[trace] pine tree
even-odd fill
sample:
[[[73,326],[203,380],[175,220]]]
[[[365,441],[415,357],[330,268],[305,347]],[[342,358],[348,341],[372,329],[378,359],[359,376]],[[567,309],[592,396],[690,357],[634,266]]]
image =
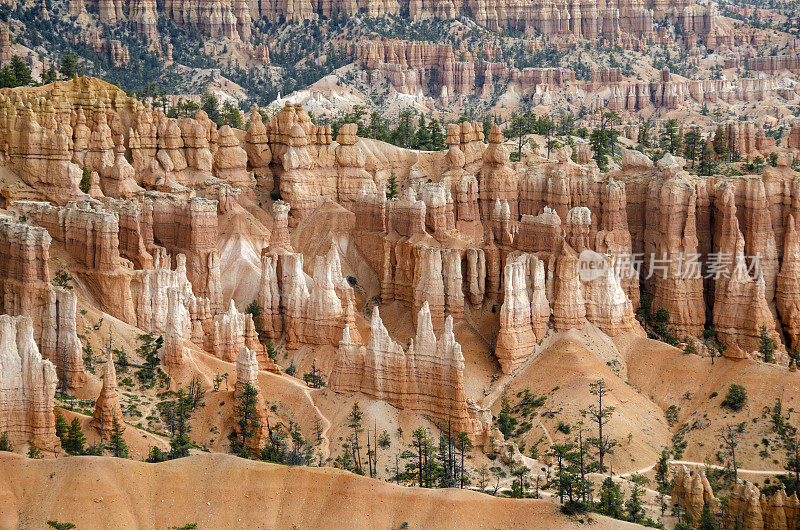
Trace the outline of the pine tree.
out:
[[[634,482],[630,497],[625,504],[625,507],[628,515],[629,521],[636,523],[641,522],[644,516],[644,510],[641,496],[643,492],[642,487]]]
[[[67,435],[68,431],[68,426],[63,414],[60,409],[56,409],[55,414],[55,432],[57,437],[63,442]]]
[[[488,143],[488,139],[491,131],[492,123],[491,119],[489,115],[485,115],[482,122],[482,126],[484,137],[484,143]]]
[[[613,453],[613,449],[619,443],[603,432],[605,424],[609,421],[614,411],[614,407],[608,407],[603,405],[603,399],[609,391],[608,387],[602,378],[590,384],[590,392],[598,397],[598,405],[592,405],[587,409],[581,411],[582,415],[588,416],[591,422],[596,424],[598,433],[597,437],[592,437],[588,439],[589,444],[596,449],[598,457],[598,465],[600,471],[605,471],[604,460],[605,454]]]
[[[637,141],[642,147],[647,148],[651,148],[650,133],[650,122],[644,122],[640,127],[638,136]]]
[[[575,461],[578,455],[574,450],[575,444],[569,443],[555,444],[550,447],[549,455],[556,460],[556,477],[558,494],[560,503],[564,505],[564,496],[568,494],[572,496],[573,477],[571,472],[571,468]]]
[[[423,150],[431,150],[431,137],[430,132],[426,123],[424,114],[420,113],[417,128],[412,146],[416,149]]]
[[[17,84],[17,86],[28,86],[32,84],[33,80],[30,69],[20,57],[16,55],[11,58],[10,66]]]
[[[691,167],[695,168],[695,163],[701,151],[699,147],[702,141],[702,138],[696,126],[691,128],[684,136],[684,156],[686,159],[691,161]]]
[[[430,143],[430,150],[441,150],[445,148],[445,135],[438,121],[434,117],[428,124]]]
[[[69,425],[65,439],[62,442],[62,448],[70,454],[79,455],[84,453],[85,436],[82,430],[80,419],[75,417]]]
[[[414,128],[412,122],[414,112],[410,109],[403,109],[398,116],[398,126],[390,135],[390,142],[400,147],[408,148],[413,140],[414,134]]]
[[[91,172],[86,167],[82,167],[82,176],[79,185],[80,190],[84,193],[88,194],[91,188]]]
[[[655,480],[657,485],[657,489],[660,493],[667,494],[670,490],[668,475],[669,475],[669,459],[670,453],[668,449],[664,447],[656,464],[655,471]]]
[[[115,415],[112,421],[112,432],[107,447],[113,456],[119,458],[127,458],[129,453],[127,445],[123,438],[123,434],[125,430],[118,418]]]
[[[163,336],[156,337],[151,333],[141,334],[136,338],[141,342],[136,351],[139,356],[144,359],[144,363],[146,367],[137,372],[137,376],[143,382],[151,381],[155,378],[156,368],[159,364],[160,360],[158,354],[164,342]]]
[[[267,340],[266,344],[266,348],[267,354],[269,359],[271,359],[275,361],[277,357],[277,351],[274,346],[274,345],[271,340]]]
[[[590,135],[590,144],[594,153],[593,157],[601,171],[606,171],[608,168],[608,157],[611,151],[611,143],[610,139],[612,134],[609,130],[599,128],[592,131]]]
[[[381,115],[378,111],[373,111],[370,115],[370,123],[367,129],[367,136],[382,141],[387,141],[389,136],[385,123]]]
[[[512,416],[512,408],[510,402],[506,393],[504,392],[501,396],[501,408],[496,421],[498,428],[506,438],[513,436],[514,430],[518,420]]]
[[[665,124],[660,140],[661,148],[669,152],[674,155],[678,154],[680,150],[682,142],[682,138],[679,132],[679,126],[677,120],[673,119],[669,119]]]
[[[257,435],[260,424],[258,413],[258,390],[251,383],[246,383],[241,393],[235,410],[241,443],[240,447],[234,447],[234,451],[247,456],[249,452],[247,446],[248,441]]]
[[[389,177],[387,182],[386,195],[387,199],[392,199],[398,197],[397,182],[397,178],[393,170]]]
[[[716,168],[716,164],[714,160],[714,150],[707,143],[703,148],[698,169],[698,175],[703,176],[711,176]]]
[[[729,139],[726,130],[720,124],[716,130],[712,143],[714,152],[719,160],[729,160],[730,156]]]
[[[524,136],[530,132],[530,126],[525,115],[520,115],[516,113],[512,113],[509,125],[503,132],[503,134],[506,138],[513,139],[517,139],[517,149],[515,161],[521,160],[521,152]]]
[[[624,515],[624,498],[619,484],[614,483],[611,477],[607,477],[601,485],[600,492],[600,498],[597,507],[597,511],[602,514],[617,519],[623,519]]]
[[[79,65],[77,57],[73,53],[69,53],[62,56],[59,69],[63,79],[68,80],[72,79],[79,71]]]
[[[762,324],[759,328],[759,351],[764,361],[771,364],[775,362],[775,339],[771,337],[768,333],[766,325]]]
[[[718,525],[715,517],[710,508],[709,503],[705,503],[700,518],[698,522],[697,530],[718,530],[719,526]]]
[[[359,434],[363,432],[362,423],[362,418],[363,414],[357,402],[355,402],[348,416],[348,427],[353,430],[350,439],[350,445],[357,475],[358,474],[364,475],[362,464],[361,455],[361,447],[359,441]]]
[[[4,431],[0,436],[0,451],[9,452],[13,451],[8,435],[8,433]]]
[[[221,120],[218,99],[214,95],[207,91],[201,95],[201,109],[207,114],[209,119],[218,124]]]
[[[457,435],[456,444],[460,456],[459,479],[459,487],[463,489],[466,484],[469,484],[469,477],[466,472],[464,459],[467,452],[468,452],[473,448],[473,444],[468,434],[462,431]]]
[[[43,70],[41,78],[42,85],[49,84],[55,82],[58,78],[58,73],[54,65],[51,65],[47,70]]]

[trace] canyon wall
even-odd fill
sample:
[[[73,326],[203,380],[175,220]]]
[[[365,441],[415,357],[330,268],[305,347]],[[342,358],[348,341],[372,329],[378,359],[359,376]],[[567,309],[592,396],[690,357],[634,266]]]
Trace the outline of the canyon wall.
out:
[[[7,315],[0,315],[0,432],[7,433],[11,445],[26,443],[49,451],[59,442],[55,434],[54,399],[57,382],[56,370],[51,362],[43,359],[34,339],[32,319],[27,316],[12,317]]]

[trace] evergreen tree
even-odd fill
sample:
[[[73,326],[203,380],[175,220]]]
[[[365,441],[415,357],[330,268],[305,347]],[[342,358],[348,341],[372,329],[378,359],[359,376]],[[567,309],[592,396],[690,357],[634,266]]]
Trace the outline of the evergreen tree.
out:
[[[415,130],[412,122],[414,114],[411,109],[403,109],[398,116],[398,126],[390,135],[390,142],[400,147],[409,148],[414,137]]]
[[[498,428],[506,438],[513,436],[514,430],[518,420],[512,416],[512,408],[510,402],[506,393],[504,392],[501,396],[501,409],[496,421]]]
[[[643,489],[638,484],[634,482],[630,497],[625,504],[625,508],[630,522],[638,523],[642,521],[644,517],[644,510],[642,500]]]
[[[611,153],[612,145],[612,139],[614,138],[615,132],[611,130],[599,128],[592,131],[590,135],[590,144],[594,153],[593,157],[601,171],[606,171],[608,168],[608,158]]]
[[[651,148],[650,133],[650,121],[643,123],[640,127],[638,136],[637,141],[642,147],[647,148]]]
[[[115,415],[112,421],[112,432],[107,447],[113,456],[119,458],[128,458],[128,448],[123,436],[125,429],[122,424]]]
[[[356,473],[362,475],[364,474],[362,465],[361,454],[361,447],[359,441],[359,434],[363,432],[362,421],[363,414],[357,402],[355,402],[348,416],[348,426],[352,431],[350,438],[350,446],[355,464]]]
[[[718,530],[719,526],[718,525],[715,517],[710,508],[710,504],[705,503],[698,523],[697,530]]]
[[[221,120],[219,108],[219,101],[214,95],[207,91],[201,95],[201,108],[208,116],[212,121],[218,124]]]
[[[549,455],[556,460],[556,480],[559,499],[560,503],[564,504],[564,497],[567,493],[572,498],[574,479],[573,470],[574,472],[574,464],[577,458],[577,454],[574,450],[574,444],[570,443],[564,443],[562,444],[555,444],[550,447]]]
[[[386,127],[385,121],[378,111],[373,111],[370,115],[370,122],[366,132],[367,136],[382,141],[387,141],[389,138],[389,134]]]
[[[712,176],[716,168],[716,164],[714,160],[714,150],[707,143],[703,148],[698,169],[698,174],[701,176]]]
[[[789,361],[789,365],[791,365],[791,361],[794,360],[796,365],[796,366],[800,367],[800,348],[796,345],[792,349],[787,352],[790,359]]]
[[[57,437],[63,442],[67,435],[68,431],[68,426],[63,414],[60,409],[56,409],[55,414],[55,432]]]
[[[145,461],[149,463],[156,463],[163,462],[169,460],[169,455],[158,447],[156,446],[152,446],[148,455]]]
[[[488,139],[491,131],[492,123],[491,119],[489,115],[485,115],[482,122],[482,125],[484,137],[484,143],[488,143]]]
[[[0,451],[7,452],[12,452],[13,450],[9,440],[8,433],[4,431],[0,436]]]
[[[257,435],[260,424],[258,413],[258,390],[251,383],[246,383],[243,388],[235,408],[235,412],[240,439],[240,445],[234,445],[234,451],[241,456],[248,456],[247,442]]]
[[[523,466],[512,466],[512,473],[517,479],[512,485],[512,492],[511,496],[515,498],[525,498],[526,477],[530,470],[527,466],[521,465]]]
[[[660,141],[662,149],[669,152],[674,155],[678,154],[680,150],[682,142],[682,138],[679,132],[679,126],[676,119],[670,119],[665,123],[663,131],[661,135]]]
[[[761,173],[764,168],[764,161],[762,157],[761,156],[757,156],[753,161],[752,165],[754,173],[759,174]]]
[[[393,170],[388,179],[386,190],[386,195],[387,199],[392,199],[397,197],[398,195],[397,182],[397,178]]]
[[[4,65],[0,70],[0,88],[13,88],[18,86],[13,70],[10,65]]]
[[[771,337],[768,333],[766,325],[762,324],[759,328],[759,351],[764,361],[771,364],[775,362],[775,339]]]
[[[11,58],[10,66],[14,74],[14,77],[18,86],[28,86],[32,84],[33,80],[30,69],[20,57],[16,55]]]
[[[445,141],[446,137],[442,128],[438,121],[434,118],[429,121],[428,126],[430,140],[429,149],[436,151],[443,150],[446,146]]]
[[[228,125],[233,128],[242,129],[243,127],[243,122],[240,110],[230,102],[226,101],[223,105],[223,107],[220,118],[220,125]]]
[[[506,138],[513,139],[517,139],[517,144],[516,161],[520,160],[521,154],[521,149],[524,137],[529,132],[529,126],[524,115],[520,115],[516,113],[512,113],[508,127],[503,130],[503,134]]]
[[[79,71],[79,65],[77,57],[71,53],[67,53],[61,57],[59,70],[61,74],[63,79],[68,80],[72,79]]]
[[[431,138],[430,131],[426,123],[424,114],[420,113],[417,127],[412,146],[413,148],[421,150],[431,150]]]
[[[137,372],[137,376],[143,382],[147,382],[152,381],[155,377],[155,370],[160,361],[158,353],[163,345],[164,340],[162,336],[155,337],[152,333],[141,334],[137,338],[140,343],[136,351],[139,356],[144,359],[144,363],[145,367]]]
[[[69,426],[64,440],[62,440],[62,447],[68,454],[79,455],[84,453],[85,436],[82,430],[80,419],[75,416]]]
[[[28,450],[28,457],[32,459],[42,459],[45,457],[44,456],[41,450],[34,446],[30,446]]]
[[[82,169],[82,176],[79,185],[80,190],[84,193],[89,193],[91,186],[91,173],[88,168],[84,167]]]
[[[607,477],[600,486],[600,498],[596,508],[599,513],[613,518],[620,519],[624,519],[624,498],[619,484],[614,483],[611,477]]]
[[[407,461],[406,466],[406,476],[412,480],[416,480],[419,487],[431,487],[439,476],[441,469],[435,456],[436,453],[434,444],[425,428],[419,427],[412,434],[412,441],[409,445],[410,450],[405,450],[400,457]]]
[[[42,85],[44,85],[55,82],[58,78],[58,72],[53,64],[48,69],[43,71],[41,78]]]
[[[664,448],[661,453],[655,467],[655,481],[657,485],[657,491],[663,494],[667,494],[670,491],[671,487],[669,483],[669,459],[670,453],[668,449]]]
[[[260,320],[257,318],[261,315],[262,309],[257,300],[254,299],[245,309],[245,313],[250,314],[253,320],[255,328],[257,334],[260,335],[261,331],[260,326]]]
[[[722,160],[724,161],[729,160],[730,156],[729,139],[725,128],[719,125],[716,130],[712,143],[713,149],[718,160]]]
[[[603,406],[603,399],[609,391],[608,387],[602,378],[590,384],[590,392],[598,398],[598,405],[592,405],[587,409],[580,412],[585,416],[588,416],[591,422],[596,424],[598,433],[596,437],[589,437],[588,443],[596,449],[598,457],[598,465],[600,471],[605,471],[604,460],[605,455],[613,452],[613,448],[618,445],[617,441],[612,439],[608,434],[604,434],[604,426],[610,419],[614,411],[614,407]]]
[[[460,489],[471,482],[467,473],[464,460],[467,453],[473,448],[473,444],[468,434],[462,431],[458,433],[455,444],[458,450],[458,454],[460,455],[460,466],[458,470],[459,477],[458,481]]]
[[[700,148],[702,140],[701,135],[697,127],[693,127],[684,135],[684,155],[685,159],[691,161],[691,167],[694,168],[696,161],[701,153],[702,149]]]

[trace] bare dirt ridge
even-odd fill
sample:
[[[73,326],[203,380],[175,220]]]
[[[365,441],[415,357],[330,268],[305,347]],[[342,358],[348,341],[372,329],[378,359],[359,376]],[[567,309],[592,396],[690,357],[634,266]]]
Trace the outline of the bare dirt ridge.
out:
[[[290,467],[256,462],[219,454],[204,454],[159,464],[150,464],[107,457],[78,457],[38,461],[4,453],[0,458],[0,529],[42,528],[48,519],[74,523],[79,528],[95,528],[101,523],[107,528],[160,528],[195,523],[202,528],[397,528],[406,523],[407,528],[505,528],[590,528],[600,530],[636,526],[596,515],[583,524],[559,513],[556,505],[546,500],[514,500],[498,498],[466,490],[430,490],[398,486],[329,468]]]

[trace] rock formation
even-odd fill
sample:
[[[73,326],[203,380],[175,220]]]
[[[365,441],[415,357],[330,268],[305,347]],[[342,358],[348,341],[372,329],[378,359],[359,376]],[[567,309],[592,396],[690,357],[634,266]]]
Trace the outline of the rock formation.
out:
[[[50,450],[59,442],[55,434],[54,397],[57,384],[56,369],[50,361],[42,359],[34,339],[32,319],[28,316],[16,316],[0,315],[0,432],[7,433],[11,444],[27,443],[45,450]]]
[[[51,287],[50,292],[50,300],[47,316],[43,325],[41,344],[41,351],[44,357],[51,361],[56,367],[56,371],[62,391],[79,389],[85,385],[87,378],[83,363],[83,351],[81,342],[76,332],[77,298],[74,292],[62,287]]]
[[[234,394],[234,398],[238,404],[247,385],[250,385],[260,394],[258,379],[259,366],[256,353],[246,347],[242,347],[236,357],[236,380]],[[248,447],[252,450],[260,450],[263,446],[263,441],[267,431],[266,422],[267,413],[263,403],[263,396],[257,395],[255,409],[259,420],[257,429],[248,440]]]
[[[117,390],[117,385],[116,370],[114,364],[112,353],[109,353],[105,363],[103,382],[100,394],[96,401],[92,424],[98,429],[104,439],[108,439],[113,431],[113,425],[114,417],[122,423],[122,413]]]
[[[50,312],[50,271],[48,266],[51,238],[46,229],[14,222],[8,217],[0,216],[0,290],[3,294],[0,298],[0,308],[5,313],[12,315],[27,315],[33,319],[36,337],[41,337],[44,323]]]
[[[693,520],[699,520],[705,504],[714,512],[718,502],[714,495],[712,488],[703,470],[696,470],[692,476],[684,465],[677,469],[674,479],[673,488],[671,494],[672,503],[679,506],[691,514]]]
[[[377,399],[386,400],[397,408],[419,412],[437,421],[447,421],[448,417],[452,420],[453,429],[470,433],[475,430],[469,415],[463,385],[464,361],[460,346],[455,340],[452,329],[453,323],[451,316],[446,319],[443,332],[438,341],[435,336],[429,305],[424,303],[417,316],[417,332],[406,350],[391,339],[381,319],[378,308],[373,309],[370,338],[366,346],[354,342],[349,326],[344,329],[335,366],[329,381],[330,388],[337,392],[360,392]]]
[[[530,356],[536,347],[537,338],[533,331],[531,311],[532,305],[527,293],[526,277],[530,277],[530,267],[526,258],[522,256],[506,263],[504,271],[504,299],[500,314],[500,326],[495,353],[500,363],[504,373],[510,373]],[[539,298],[540,293],[534,293],[534,297]],[[537,260],[532,265],[537,266]]]
[[[168,302],[166,326],[164,337],[164,341],[163,364],[169,368],[179,368],[186,363],[186,356],[183,343],[183,314],[188,313],[181,302],[181,292],[176,288],[173,287],[168,289],[167,296]]]
[[[750,483],[739,480],[734,486],[728,501],[728,505],[725,515],[725,525],[736,526],[749,530],[761,529],[766,530],[778,530],[795,527],[798,521],[798,509],[800,505],[796,493],[788,497],[783,489],[779,489],[768,498],[761,494],[758,487]]]

